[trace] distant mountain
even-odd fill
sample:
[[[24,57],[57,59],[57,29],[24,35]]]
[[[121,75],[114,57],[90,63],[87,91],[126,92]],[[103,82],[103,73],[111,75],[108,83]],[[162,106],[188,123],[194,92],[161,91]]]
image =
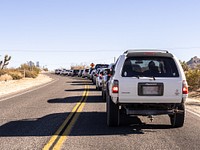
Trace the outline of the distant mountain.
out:
[[[187,64],[189,67],[190,68],[196,68],[199,64],[200,66],[200,58],[199,58],[196,56],[192,58],[187,62]]]

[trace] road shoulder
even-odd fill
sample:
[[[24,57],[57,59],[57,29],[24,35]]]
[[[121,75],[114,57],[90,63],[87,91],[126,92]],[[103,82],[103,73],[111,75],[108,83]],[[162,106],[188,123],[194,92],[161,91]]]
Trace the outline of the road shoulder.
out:
[[[27,78],[19,80],[15,80],[4,82],[0,82],[0,98],[2,98],[6,97],[10,95],[17,94],[17,93],[25,91],[31,88],[33,88],[50,82],[54,80],[51,78],[46,74],[39,74],[37,78],[33,79],[31,78]]]

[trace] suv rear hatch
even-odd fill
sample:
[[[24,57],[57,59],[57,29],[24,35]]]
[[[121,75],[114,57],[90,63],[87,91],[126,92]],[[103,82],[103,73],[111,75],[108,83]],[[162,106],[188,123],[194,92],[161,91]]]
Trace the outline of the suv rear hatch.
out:
[[[182,82],[183,82],[174,60],[172,57],[154,56],[131,56],[126,59],[121,72],[121,77],[117,80],[119,80],[119,103],[180,103],[182,100],[182,87],[183,89]]]

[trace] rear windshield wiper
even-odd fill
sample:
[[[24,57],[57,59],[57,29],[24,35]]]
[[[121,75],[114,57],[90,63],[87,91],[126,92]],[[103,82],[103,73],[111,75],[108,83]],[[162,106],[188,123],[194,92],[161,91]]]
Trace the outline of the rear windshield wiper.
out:
[[[155,80],[157,79],[153,76],[147,76],[145,77],[153,78],[153,80]],[[138,76],[138,80],[139,78],[141,76]]]

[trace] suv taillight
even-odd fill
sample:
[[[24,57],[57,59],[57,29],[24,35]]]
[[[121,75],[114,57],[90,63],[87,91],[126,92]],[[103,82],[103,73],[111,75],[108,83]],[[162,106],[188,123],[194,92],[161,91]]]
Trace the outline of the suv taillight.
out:
[[[100,73],[99,78],[102,79],[102,74],[101,75]]]
[[[112,88],[112,93],[118,93],[119,91],[119,84],[118,80],[114,80]]]
[[[183,79],[183,83],[182,92],[184,94],[188,94],[188,86],[186,81],[184,80]]]

